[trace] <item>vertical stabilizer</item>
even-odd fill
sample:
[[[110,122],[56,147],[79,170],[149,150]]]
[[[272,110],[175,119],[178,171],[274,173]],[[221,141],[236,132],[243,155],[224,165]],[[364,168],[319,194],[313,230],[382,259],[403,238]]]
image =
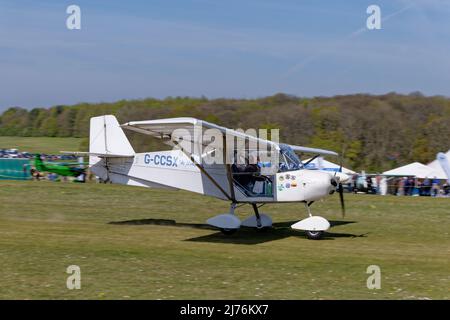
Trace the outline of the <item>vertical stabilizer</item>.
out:
[[[103,154],[110,154],[128,156],[133,156],[135,153],[132,147],[114,115],[102,115],[104,116],[94,117],[90,119],[90,135],[89,152]]]

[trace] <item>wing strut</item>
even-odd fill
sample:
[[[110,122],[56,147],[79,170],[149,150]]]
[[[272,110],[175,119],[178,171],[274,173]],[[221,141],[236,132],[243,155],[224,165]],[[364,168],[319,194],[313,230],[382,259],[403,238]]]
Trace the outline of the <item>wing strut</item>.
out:
[[[225,135],[221,135],[223,136],[223,149],[224,147],[223,154],[223,159],[227,174],[228,182],[229,180],[229,185],[231,196],[233,202],[236,202],[234,189],[233,178],[231,170],[231,166],[229,165],[228,158],[228,151],[226,137]]]

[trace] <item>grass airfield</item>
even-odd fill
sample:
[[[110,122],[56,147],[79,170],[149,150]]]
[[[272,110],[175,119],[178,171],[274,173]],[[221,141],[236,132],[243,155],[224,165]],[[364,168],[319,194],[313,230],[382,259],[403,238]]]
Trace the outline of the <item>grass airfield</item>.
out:
[[[79,151],[81,142],[83,141],[83,138],[64,137],[29,137],[7,136],[0,136],[0,148],[6,149],[15,148],[19,149],[20,152],[26,151],[32,153],[58,154],[62,151]]]
[[[274,229],[266,231],[242,229],[232,236],[226,236],[202,224],[208,218],[227,211],[229,203],[183,191],[166,191],[114,185],[38,182],[34,181],[22,182],[0,181],[0,299],[450,299],[450,199],[354,195],[346,194],[347,217],[343,220],[340,214],[338,195],[312,205],[313,214],[325,216],[334,225],[324,239],[319,241],[307,240],[304,234],[290,229],[289,225],[307,216],[302,204],[265,205],[260,211],[271,215],[274,221]],[[68,290],[66,286],[68,265],[78,265],[81,269],[81,290]],[[381,269],[381,289],[369,290],[366,286],[368,265],[378,265]],[[236,210],[242,219],[252,213],[250,205]]]

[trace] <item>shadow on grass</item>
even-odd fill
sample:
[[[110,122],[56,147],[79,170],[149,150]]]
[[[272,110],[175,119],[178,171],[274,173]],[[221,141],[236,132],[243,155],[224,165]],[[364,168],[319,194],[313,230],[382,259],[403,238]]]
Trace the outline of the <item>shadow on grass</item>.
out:
[[[176,220],[164,219],[136,219],[138,220],[117,221],[109,222],[109,224],[120,225],[155,225],[164,226],[185,227],[201,229],[217,230],[217,229],[211,226],[206,224],[196,223],[181,223],[174,221]]]
[[[291,229],[290,226],[298,221],[288,221],[284,222],[274,223],[272,228],[265,228],[261,230],[246,227],[242,227],[235,233],[231,235],[225,235],[219,231],[208,235],[187,239],[184,241],[200,242],[238,244],[258,244],[291,237],[299,237],[306,238],[305,232]],[[137,220],[132,220],[111,222],[108,224],[121,225],[153,225],[179,227],[184,227],[217,231],[217,228],[211,226],[206,224],[194,223],[178,223],[174,220],[162,219],[141,219]],[[368,234],[354,235],[356,234],[344,233],[326,232],[321,240],[333,240],[336,238],[349,238],[366,237]],[[355,223],[355,221],[337,221],[330,221],[331,227],[336,226]]]

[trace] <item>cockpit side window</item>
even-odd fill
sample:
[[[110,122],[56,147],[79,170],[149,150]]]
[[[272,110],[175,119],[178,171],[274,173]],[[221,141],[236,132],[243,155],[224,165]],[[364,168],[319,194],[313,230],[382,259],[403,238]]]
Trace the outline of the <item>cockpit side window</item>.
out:
[[[235,153],[233,168],[237,170],[240,167],[244,167],[250,164],[257,164],[260,169],[262,175],[272,175],[278,172],[282,172],[298,170],[302,168],[303,164],[298,156],[292,149],[289,145],[283,144],[279,145],[278,163],[272,162],[275,160],[263,152],[254,150],[249,150],[248,154],[244,153]]]
[[[279,168],[281,172],[288,171],[298,170],[302,167],[302,163],[300,159],[291,148],[287,145],[281,144],[280,147],[280,163]]]

